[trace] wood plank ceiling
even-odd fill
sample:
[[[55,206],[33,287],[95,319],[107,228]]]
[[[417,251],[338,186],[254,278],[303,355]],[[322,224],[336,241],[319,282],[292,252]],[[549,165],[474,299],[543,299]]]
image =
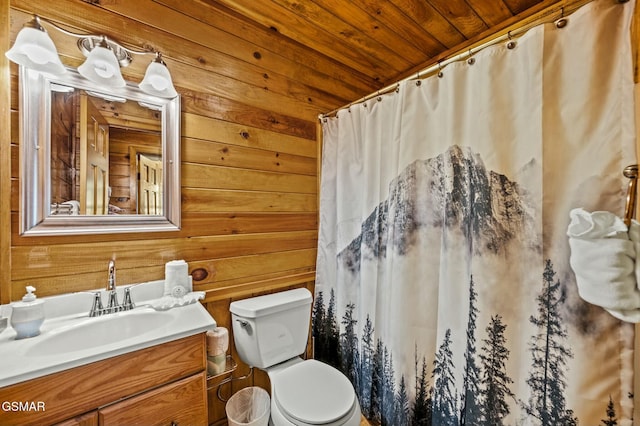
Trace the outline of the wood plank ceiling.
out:
[[[418,71],[490,35],[506,28],[521,19],[556,3],[561,0],[332,0],[199,0],[203,7],[219,8],[224,7],[280,34],[347,67],[355,75],[367,83],[372,90],[376,90]]]

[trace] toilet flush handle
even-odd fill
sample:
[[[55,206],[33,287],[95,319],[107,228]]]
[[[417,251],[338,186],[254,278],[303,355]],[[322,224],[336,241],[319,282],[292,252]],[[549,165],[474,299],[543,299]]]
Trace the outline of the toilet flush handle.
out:
[[[236,319],[237,322],[239,322],[242,328],[246,328],[249,324],[249,322],[245,320],[241,319]]]

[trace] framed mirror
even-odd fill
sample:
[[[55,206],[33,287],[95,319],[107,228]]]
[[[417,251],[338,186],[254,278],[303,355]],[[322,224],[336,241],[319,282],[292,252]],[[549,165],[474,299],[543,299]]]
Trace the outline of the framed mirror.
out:
[[[180,97],[167,99],[146,94],[130,82],[123,88],[107,89],[81,77],[75,69],[68,68],[63,76],[52,76],[20,66],[20,136],[21,146],[20,169],[20,234],[27,236],[163,231],[180,230]]]

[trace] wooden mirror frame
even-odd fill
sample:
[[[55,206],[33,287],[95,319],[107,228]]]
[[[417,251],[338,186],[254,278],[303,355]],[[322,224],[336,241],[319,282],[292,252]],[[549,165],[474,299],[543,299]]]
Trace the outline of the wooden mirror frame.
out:
[[[52,76],[20,66],[19,74],[20,126],[20,235],[27,236],[95,234],[132,232],[173,231],[180,229],[181,197],[180,188],[180,97],[167,99],[146,94],[130,82],[122,89],[105,89],[84,78],[74,68],[68,68],[63,76]],[[105,99],[121,98],[157,107],[161,112],[163,171],[163,215],[87,215],[65,216],[50,215],[51,189],[51,85],[56,83],[104,95]]]

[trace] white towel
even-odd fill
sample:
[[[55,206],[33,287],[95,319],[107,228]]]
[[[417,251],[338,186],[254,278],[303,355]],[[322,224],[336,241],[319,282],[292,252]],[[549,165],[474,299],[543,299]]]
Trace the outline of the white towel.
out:
[[[180,297],[192,291],[192,287],[190,277],[188,274],[188,265],[186,261],[182,260],[174,260],[166,263],[165,266],[165,278],[164,295],[169,296]]]
[[[69,205],[71,208],[69,215],[79,215],[80,205],[79,201],[75,200],[70,200],[62,203],[60,204],[65,205]]]
[[[188,305],[197,302],[205,297],[205,291],[199,291],[197,292],[192,292],[188,293],[183,296],[179,297],[168,296],[164,296],[151,302],[149,306],[158,311],[163,311],[168,310],[173,308]]]
[[[622,220],[612,213],[604,211],[590,213],[579,208],[570,212],[571,221],[567,232],[571,251],[570,264],[576,276],[579,294],[587,302],[603,307],[615,317],[628,322],[640,322],[640,291],[637,284],[640,270],[640,265],[636,265],[636,253],[640,246],[640,223],[633,221],[630,233]]]

